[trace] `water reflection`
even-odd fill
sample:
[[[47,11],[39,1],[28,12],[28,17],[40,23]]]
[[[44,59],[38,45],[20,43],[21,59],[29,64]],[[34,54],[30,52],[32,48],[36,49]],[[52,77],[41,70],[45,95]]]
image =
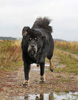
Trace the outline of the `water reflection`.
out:
[[[24,99],[25,100],[54,100],[53,95],[53,93],[47,94],[41,93],[40,95],[38,94],[25,96]]]
[[[59,93],[53,92],[51,93],[46,93],[48,94],[44,93],[38,94],[30,95],[32,94],[23,96],[17,96],[13,97],[13,99],[11,100],[78,100],[78,92],[73,92],[75,93],[69,92],[70,93],[61,92]]]

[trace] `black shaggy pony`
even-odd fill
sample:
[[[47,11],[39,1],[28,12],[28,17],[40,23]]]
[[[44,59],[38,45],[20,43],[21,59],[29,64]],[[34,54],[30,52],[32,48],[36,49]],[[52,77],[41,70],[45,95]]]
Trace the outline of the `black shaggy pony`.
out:
[[[26,86],[28,84],[29,78],[30,65],[33,63],[37,63],[35,64],[40,65],[40,83],[43,83],[44,81],[44,76],[45,60],[46,56],[49,60],[50,64],[50,70],[53,71],[54,67],[52,61],[53,52],[54,48],[54,42],[51,34],[52,32],[52,28],[50,25],[49,27],[50,21],[51,20],[45,17],[43,18],[38,18],[34,23],[32,27],[33,28],[31,28],[27,26],[23,28],[22,33],[23,37],[22,42],[22,55],[24,63],[24,70],[25,76],[25,80],[23,84],[24,85]]]

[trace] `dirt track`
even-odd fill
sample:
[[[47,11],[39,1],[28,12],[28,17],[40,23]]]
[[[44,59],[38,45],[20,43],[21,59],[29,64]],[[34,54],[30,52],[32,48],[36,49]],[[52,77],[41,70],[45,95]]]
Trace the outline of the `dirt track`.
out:
[[[39,68],[40,67],[37,67],[33,65],[34,66],[31,66],[30,76],[30,80],[29,85],[26,89],[26,87],[22,87],[21,85],[24,79],[23,67],[20,67],[18,71],[12,72],[11,73],[7,72],[6,73],[2,72],[1,73],[2,81],[0,83],[0,100],[18,100],[20,99],[15,99],[15,96],[25,96],[29,94],[33,94],[48,93],[54,91],[69,91],[67,90],[74,91],[78,91],[78,76],[68,74],[60,73],[52,72],[48,71],[48,66],[45,67],[45,75],[46,83],[44,84],[39,84],[40,73]]]

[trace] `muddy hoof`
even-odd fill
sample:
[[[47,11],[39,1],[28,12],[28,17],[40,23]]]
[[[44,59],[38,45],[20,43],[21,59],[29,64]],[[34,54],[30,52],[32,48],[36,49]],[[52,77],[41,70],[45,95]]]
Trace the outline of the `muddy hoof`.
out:
[[[40,85],[41,84],[45,83],[45,81],[40,81]]]
[[[24,87],[28,87],[28,84],[23,84],[20,86]]]
[[[53,70],[55,69],[50,69],[51,72],[55,71]]]

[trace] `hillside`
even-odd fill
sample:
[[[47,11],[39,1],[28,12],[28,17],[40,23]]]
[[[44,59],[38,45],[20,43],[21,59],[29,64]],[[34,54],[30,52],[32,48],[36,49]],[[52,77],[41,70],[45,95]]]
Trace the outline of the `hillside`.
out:
[[[16,38],[12,37],[1,37],[0,35],[0,40],[18,40]]]

